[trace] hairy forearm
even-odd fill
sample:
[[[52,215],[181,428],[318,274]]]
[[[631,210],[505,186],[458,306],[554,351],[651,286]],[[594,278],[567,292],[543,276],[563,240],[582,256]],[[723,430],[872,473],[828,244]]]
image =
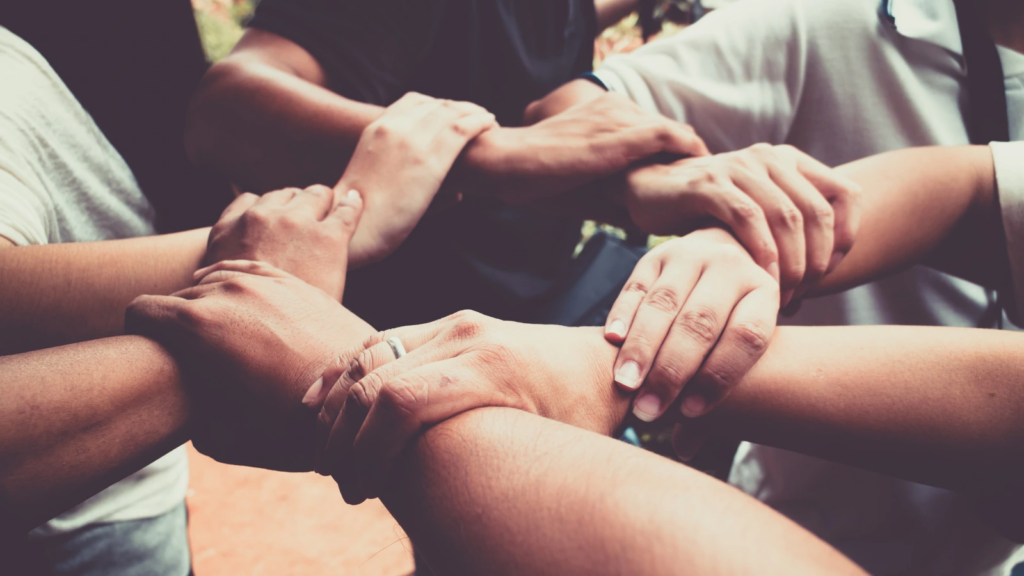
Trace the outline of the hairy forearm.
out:
[[[383,113],[383,108],[342,98],[329,90],[273,66],[256,61],[252,58],[234,56],[215,66],[205,77],[194,98],[188,114],[185,138],[186,148],[193,161],[224,173],[245,190],[260,193],[289,186],[306,186],[317,183],[331,185],[338,181],[365,127]]]
[[[1017,457],[1024,445],[1024,426],[1018,416],[1024,411],[1024,334],[972,329],[921,327],[864,327],[779,327],[767,353],[720,407],[702,419],[712,432],[818,456],[917,481],[958,490],[981,491],[1000,481],[1019,483],[1023,473]]]
[[[383,500],[438,574],[662,574],[699,573],[860,574],[853,564],[785,518],[738,491],[703,474],[611,439],[512,409],[490,408],[470,411],[432,428],[414,444],[401,471],[398,485]]]
[[[2,507],[11,517],[4,520],[16,529],[29,530],[136,471],[187,440],[188,401],[175,360],[162,348],[143,337],[121,336],[0,358],[0,493],[7,497]]]
[[[995,205],[993,162],[988,146],[961,146],[906,149],[874,156],[838,167],[838,171],[861,185],[863,194],[861,226],[853,247],[836,270],[822,280],[816,293],[833,293],[884,276],[913,264],[926,263],[945,271],[991,287],[1002,287],[1006,281],[1005,246],[999,213]]]
[[[123,330],[124,311],[128,303],[140,294],[168,294],[191,285],[193,274],[204,257],[209,228],[175,234],[111,241],[17,247],[0,250],[0,354],[8,354],[121,334]]]

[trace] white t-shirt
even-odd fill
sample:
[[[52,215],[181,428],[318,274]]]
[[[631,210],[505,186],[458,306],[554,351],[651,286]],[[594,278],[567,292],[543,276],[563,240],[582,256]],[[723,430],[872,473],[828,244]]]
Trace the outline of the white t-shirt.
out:
[[[630,54],[609,57],[595,75],[611,90],[628,96],[643,107],[693,125],[713,152],[736,150],[759,142],[788,143],[833,166],[882,152],[913,146],[968,144],[966,74],[953,0],[741,0],[714,12],[686,30]],[[777,449],[746,444],[740,448],[730,481],[812,530],[874,574],[1008,574],[1012,562],[1005,559],[1018,548],[984,525],[965,496]],[[805,302],[798,316],[781,322],[809,325],[890,324],[981,326],[990,295],[979,286],[919,266],[899,275],[837,295]],[[1012,139],[1024,138],[1024,99],[1022,55],[1002,48]]]
[[[0,234],[19,246],[67,242],[97,241],[154,235],[154,211],[139,188],[128,166],[42,56],[9,30],[0,26]],[[155,517],[182,503],[188,483],[187,455],[181,446],[150,465],[33,531],[35,537],[72,531],[85,525]]]

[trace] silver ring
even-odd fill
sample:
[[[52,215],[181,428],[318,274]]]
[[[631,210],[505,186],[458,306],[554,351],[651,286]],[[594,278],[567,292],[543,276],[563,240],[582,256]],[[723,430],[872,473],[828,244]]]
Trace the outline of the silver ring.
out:
[[[405,356],[407,353],[400,339],[396,337],[389,337],[386,341],[392,349],[396,359],[399,359]]]

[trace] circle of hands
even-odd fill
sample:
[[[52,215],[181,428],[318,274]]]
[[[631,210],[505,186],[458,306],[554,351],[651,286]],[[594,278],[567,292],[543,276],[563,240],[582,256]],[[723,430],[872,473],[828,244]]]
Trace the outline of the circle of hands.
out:
[[[196,449],[222,462],[290,471],[314,471],[335,477],[347,503],[380,496],[401,466],[402,451],[428,427],[481,406],[513,407],[608,435],[617,430],[629,411],[645,422],[668,416],[677,422],[673,442],[681,458],[692,457],[703,441],[700,419],[723,401],[767,349],[781,305],[794,304],[850,250],[857,227],[858,189],[793,147],[759,145],[737,152],[712,156],[691,130],[607,96],[526,129],[534,151],[558,134],[592,152],[600,166],[574,166],[581,173],[626,174],[609,198],[647,233],[686,235],[661,243],[642,258],[617,299],[603,329],[518,324],[465,311],[428,324],[378,332],[341,305],[347,269],[383,258],[403,242],[428,210],[457,201],[445,180],[457,159],[502,130],[482,107],[410,94],[392,106],[365,131],[344,176],[335,188],[319,185],[237,197],[210,232],[205,267],[195,272],[195,285],[170,296],[141,296],[127,309],[126,331],[156,339],[176,356],[196,405],[191,434]],[[663,153],[694,155],[660,164],[635,165],[636,160]],[[385,339],[398,336],[409,353],[398,360]],[[551,187],[580,181],[562,173],[545,182]],[[552,159],[533,174],[543,179]],[[625,136],[616,141],[609,125]]]

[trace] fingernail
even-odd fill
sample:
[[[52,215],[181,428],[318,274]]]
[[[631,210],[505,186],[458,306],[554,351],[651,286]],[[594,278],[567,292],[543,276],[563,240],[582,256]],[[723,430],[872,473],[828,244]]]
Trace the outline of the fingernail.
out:
[[[691,418],[703,416],[707,409],[707,403],[704,397],[699,394],[692,394],[684,399],[681,406],[681,410],[684,415]]]
[[[651,422],[657,418],[661,403],[660,399],[654,394],[648,393],[641,396],[636,402],[633,413],[636,417],[645,422]]]
[[[361,198],[360,193],[354,189],[350,189],[342,199],[341,203],[345,205],[351,206],[358,202]]]
[[[624,387],[630,390],[636,390],[640,384],[640,369],[638,364],[633,361],[627,361],[615,372],[615,382]]]
[[[620,320],[614,320],[608,327],[605,334],[613,335],[619,338],[625,339],[626,333],[625,323]]]
[[[766,270],[777,282],[780,278],[780,265],[776,262],[772,262],[767,266]]]
[[[322,377],[313,383],[313,384],[307,391],[302,400],[302,404],[308,407],[314,407],[317,399],[323,386],[323,379]]]
[[[831,273],[839,264],[842,261],[846,254],[842,252],[835,252],[831,257],[826,273]]]

